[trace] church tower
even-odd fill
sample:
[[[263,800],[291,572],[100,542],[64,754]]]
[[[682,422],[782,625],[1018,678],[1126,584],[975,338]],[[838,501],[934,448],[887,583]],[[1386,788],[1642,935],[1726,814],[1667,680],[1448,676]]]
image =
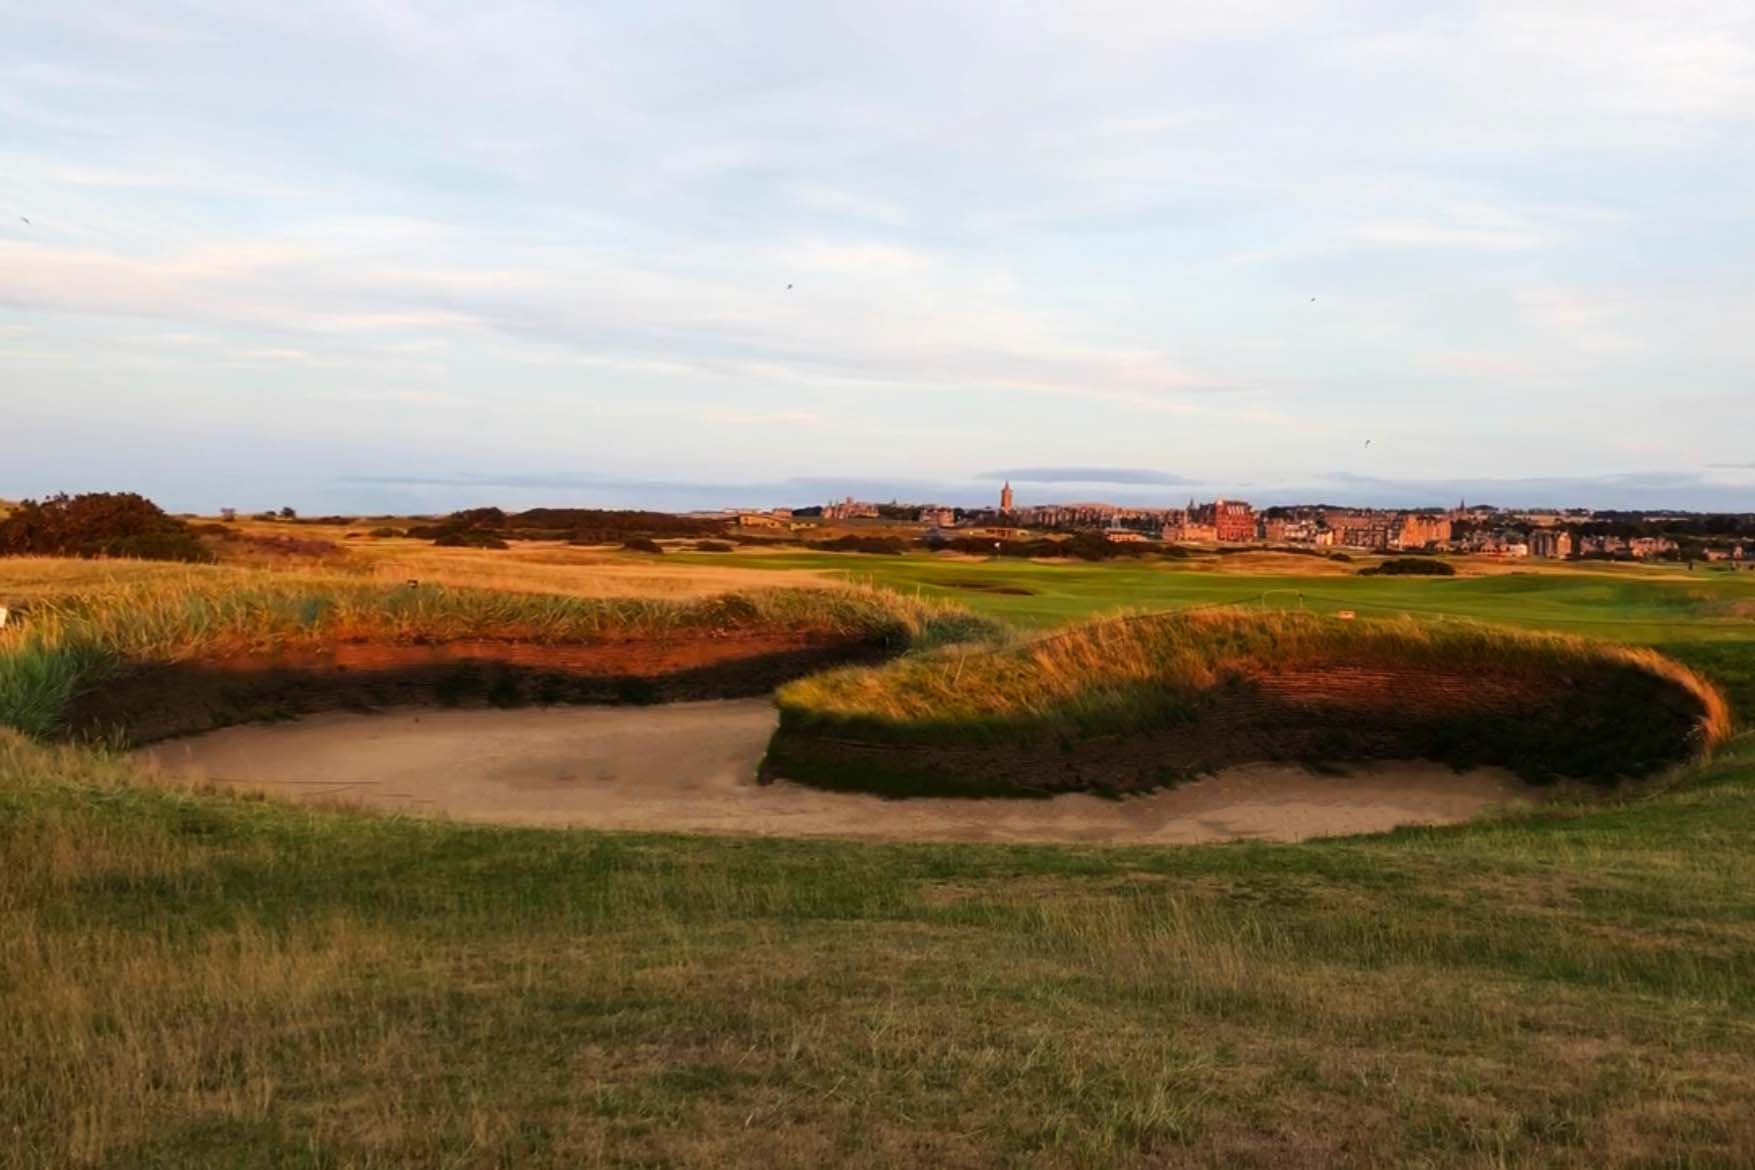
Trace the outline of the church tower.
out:
[[[1000,512],[1008,514],[1012,512],[1014,507],[1014,495],[1008,479],[1004,484],[1000,496]]]

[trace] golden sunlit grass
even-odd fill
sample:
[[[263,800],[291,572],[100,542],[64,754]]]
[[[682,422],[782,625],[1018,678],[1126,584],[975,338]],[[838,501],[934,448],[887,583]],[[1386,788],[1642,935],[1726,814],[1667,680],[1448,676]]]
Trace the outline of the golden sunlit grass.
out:
[[[1215,608],[1178,614],[1108,618],[1006,646],[957,646],[872,667],[848,667],[798,679],[776,692],[782,728],[770,747],[766,770],[795,780],[902,795],[1051,791],[1066,787],[1128,792],[1233,763],[1269,757],[1329,761],[1388,753],[1437,759],[1460,767],[1488,763],[1509,767],[1533,782],[1564,776],[1611,779],[1703,757],[1733,733],[1730,706],[1718,689],[1691,670],[1650,650],[1464,622],[1344,621],[1313,614]]]
[[[1723,741],[1732,732],[1729,708],[1721,693],[1694,672],[1655,653],[1577,638],[1462,622],[1342,621],[1305,613],[1266,613],[1219,608],[1174,615],[1102,619],[1007,647],[965,646],[873,667],[846,668],[794,681],[776,696],[783,712],[802,720],[828,719],[847,726],[866,722],[894,726],[1061,725],[1087,733],[1128,728],[1134,711],[1149,721],[1153,696],[1189,697],[1213,691],[1231,680],[1264,672],[1340,666],[1398,668],[1447,673],[1462,679],[1489,673],[1561,680],[1603,665],[1617,665],[1662,677],[1693,696],[1701,706],[1700,740],[1703,750]]]
[[[129,664],[168,663],[368,641],[401,644],[485,639],[546,645],[699,633],[815,634],[920,645],[967,636],[991,636],[997,626],[954,606],[917,600],[886,591],[859,588],[755,589],[704,597],[587,597],[422,585],[410,587],[319,573],[265,573],[223,568],[180,569],[98,580],[81,577],[37,586],[26,622],[0,631],[0,722],[38,734],[51,734],[74,693]],[[33,581],[31,566],[21,566],[16,576]]]

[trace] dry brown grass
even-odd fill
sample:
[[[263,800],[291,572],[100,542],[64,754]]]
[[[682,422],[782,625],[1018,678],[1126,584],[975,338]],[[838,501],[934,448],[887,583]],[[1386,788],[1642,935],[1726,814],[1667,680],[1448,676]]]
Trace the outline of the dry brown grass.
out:
[[[805,586],[833,582],[832,574],[793,570],[730,568],[665,562],[662,558],[549,543],[520,543],[507,550],[437,549],[426,542],[384,541],[355,553],[370,564],[369,572],[375,579],[390,581],[412,578],[448,585],[511,591],[553,593],[584,597],[637,596],[687,598],[748,588]]]
[[[248,558],[215,566],[191,566],[159,562],[22,557],[0,558],[0,603],[95,592],[145,582],[251,580],[253,571],[269,571],[289,580],[329,581],[361,577],[388,584],[416,579],[424,583],[510,592],[552,594],[586,598],[635,597],[686,599],[751,588],[838,585],[839,575],[823,572],[720,567],[666,562],[661,558],[551,543],[521,543],[508,550],[440,549],[425,541],[388,539],[342,545],[339,555],[299,563],[297,558],[266,560]],[[264,524],[259,527],[286,530],[293,526]]]

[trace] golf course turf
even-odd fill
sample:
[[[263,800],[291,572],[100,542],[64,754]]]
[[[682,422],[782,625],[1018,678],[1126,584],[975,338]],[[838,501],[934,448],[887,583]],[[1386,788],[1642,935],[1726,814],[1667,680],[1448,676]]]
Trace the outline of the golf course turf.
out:
[[[123,758],[0,730],[0,1164],[30,1168],[731,1166],[1740,1167],[1755,1164],[1755,751],[1748,734],[1606,799],[1571,795],[1462,826],[1284,845],[1137,848],[892,844],[513,829],[373,816],[141,783]],[[1300,582],[1369,618],[1369,603],[1433,610],[1663,647],[1725,689],[1745,724],[1755,669],[1755,623],[1732,615],[1743,581],[1557,573],[1428,581],[1323,577]],[[966,606],[1019,621],[1013,606],[1064,606],[1021,623],[1034,626],[1123,605],[1157,609],[1268,594],[1280,580],[1117,566],[990,565],[898,557],[883,573],[991,576],[1036,592],[955,591]]]

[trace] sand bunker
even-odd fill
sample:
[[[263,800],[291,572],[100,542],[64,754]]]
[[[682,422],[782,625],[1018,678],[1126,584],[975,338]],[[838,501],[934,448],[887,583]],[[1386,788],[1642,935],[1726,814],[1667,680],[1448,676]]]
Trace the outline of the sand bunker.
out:
[[[1243,765],[1170,789],[1117,800],[1075,793],[1042,800],[919,798],[900,801],[756,780],[757,767],[777,720],[772,703],[761,699],[686,703],[644,708],[561,707],[318,715],[290,723],[236,727],[154,746],[138,754],[167,770],[219,783],[383,810],[490,822],[611,829],[965,841],[1191,843],[1251,839],[1286,841],[1466,820],[1490,805],[1541,795],[1501,769],[1460,773],[1433,763],[1378,761],[1332,777],[1277,763]]]

